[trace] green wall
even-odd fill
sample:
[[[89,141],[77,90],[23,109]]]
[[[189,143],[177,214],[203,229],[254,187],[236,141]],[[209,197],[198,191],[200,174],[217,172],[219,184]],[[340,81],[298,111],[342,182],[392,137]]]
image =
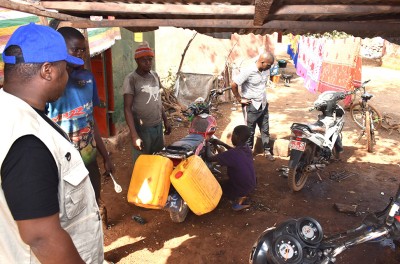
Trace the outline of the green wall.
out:
[[[123,110],[123,94],[122,87],[125,76],[131,72],[136,69],[137,65],[134,59],[134,52],[141,42],[134,42],[134,33],[126,29],[121,28],[121,40],[117,40],[115,44],[112,47],[113,75],[114,95],[115,107],[115,111],[113,115],[113,120],[117,125],[125,122]],[[154,49],[155,45],[154,31],[149,32],[143,32],[143,40],[148,42],[150,46]]]

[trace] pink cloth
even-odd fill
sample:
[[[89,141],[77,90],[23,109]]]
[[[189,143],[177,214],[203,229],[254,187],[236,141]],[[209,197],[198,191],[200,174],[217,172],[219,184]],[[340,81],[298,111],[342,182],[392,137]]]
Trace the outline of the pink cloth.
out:
[[[353,90],[355,85],[361,85],[361,75],[362,61],[360,56],[361,40],[360,38],[348,37],[350,38],[343,39],[327,40],[324,51],[322,64],[319,81],[318,82],[318,92],[331,91],[346,91]],[[345,101],[346,105],[350,103],[351,98],[349,96]]]
[[[323,47],[326,40],[323,38],[306,37],[302,36],[299,41],[299,55],[297,65],[297,74],[304,78],[304,82],[306,87],[309,91],[314,93],[317,91],[317,87],[321,69],[323,58]]]

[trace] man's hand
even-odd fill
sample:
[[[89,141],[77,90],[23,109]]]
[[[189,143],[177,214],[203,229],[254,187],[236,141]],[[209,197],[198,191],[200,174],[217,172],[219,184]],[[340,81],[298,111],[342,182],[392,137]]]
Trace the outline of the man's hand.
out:
[[[137,137],[132,137],[133,147],[138,150],[142,150],[144,146],[144,144],[141,138]]]
[[[242,98],[241,97],[240,102],[242,105],[250,105],[251,104],[251,100],[250,99]]]
[[[105,174],[108,175],[110,173],[114,173],[115,171],[115,169],[114,164],[113,164],[109,155],[107,155],[107,157],[103,160],[104,164]]]
[[[208,139],[208,142],[214,145],[217,144],[218,144],[217,139],[211,137],[211,138]]]
[[[170,135],[171,131],[171,125],[169,123],[165,123],[167,124],[164,124],[165,128],[164,133],[164,135]]]

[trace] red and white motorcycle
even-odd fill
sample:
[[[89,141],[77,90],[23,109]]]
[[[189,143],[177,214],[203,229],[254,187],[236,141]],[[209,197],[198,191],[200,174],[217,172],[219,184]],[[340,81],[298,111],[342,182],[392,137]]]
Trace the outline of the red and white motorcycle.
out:
[[[183,160],[193,155],[199,155],[207,165],[211,172],[215,173],[219,172],[213,163],[208,162],[206,158],[206,144],[209,139],[213,137],[216,138],[214,135],[217,129],[217,119],[211,114],[211,110],[214,104],[218,99],[218,96],[231,89],[230,87],[222,89],[212,89],[206,100],[199,98],[194,102],[182,113],[190,119],[189,134],[165,147],[159,154],[172,160],[175,167]],[[188,212],[188,208],[185,203],[182,209],[178,211],[170,210],[170,216],[173,222],[180,222],[184,221]],[[211,150],[215,155],[216,149],[211,145]]]

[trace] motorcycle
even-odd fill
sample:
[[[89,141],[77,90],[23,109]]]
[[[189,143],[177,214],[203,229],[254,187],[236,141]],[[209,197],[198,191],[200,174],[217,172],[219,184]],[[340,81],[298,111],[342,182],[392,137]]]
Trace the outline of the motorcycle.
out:
[[[224,92],[231,89],[229,86],[228,88],[218,89],[212,89],[209,94],[206,100],[202,98],[198,98],[191,104],[188,107],[183,113],[190,120],[189,130],[189,134],[183,138],[163,148],[163,149],[159,154],[172,160],[174,168],[183,160],[193,155],[199,155],[207,165],[211,172],[215,173],[219,173],[218,168],[212,163],[207,161],[206,156],[206,147],[207,141],[211,138],[216,138],[215,134],[217,127],[217,122],[215,117],[211,114],[211,110],[214,106],[220,95],[224,94]],[[185,219],[189,209],[185,202],[180,211],[170,211],[170,216],[173,222],[183,222]],[[213,154],[216,154],[217,150],[217,146],[209,145],[210,149]],[[171,197],[176,200],[181,199],[176,192]]]
[[[291,190],[296,191],[300,191],[304,186],[308,177],[311,172],[323,169],[333,157],[339,160],[339,154],[342,150],[341,132],[344,125],[344,118],[345,110],[337,103],[348,95],[352,94],[352,92],[341,92],[327,91],[320,94],[309,111],[317,110],[323,112],[318,117],[318,121],[312,124],[293,123],[291,127],[291,137],[289,145],[290,153],[290,158],[287,171],[288,179],[288,184]]]
[[[298,219],[291,219],[284,222],[275,228],[265,230],[259,237],[255,243],[252,249],[249,260],[249,264],[266,264],[270,263],[277,264],[289,263],[294,264],[298,263],[317,264],[328,264],[335,263],[337,256],[347,249],[366,242],[379,242],[387,239],[399,241],[400,237],[400,217],[399,213],[400,199],[400,185],[394,200],[392,197],[387,207],[382,211],[369,214],[364,218],[360,226],[351,230],[325,238],[323,232],[321,225],[314,219],[310,217],[305,217]]]

